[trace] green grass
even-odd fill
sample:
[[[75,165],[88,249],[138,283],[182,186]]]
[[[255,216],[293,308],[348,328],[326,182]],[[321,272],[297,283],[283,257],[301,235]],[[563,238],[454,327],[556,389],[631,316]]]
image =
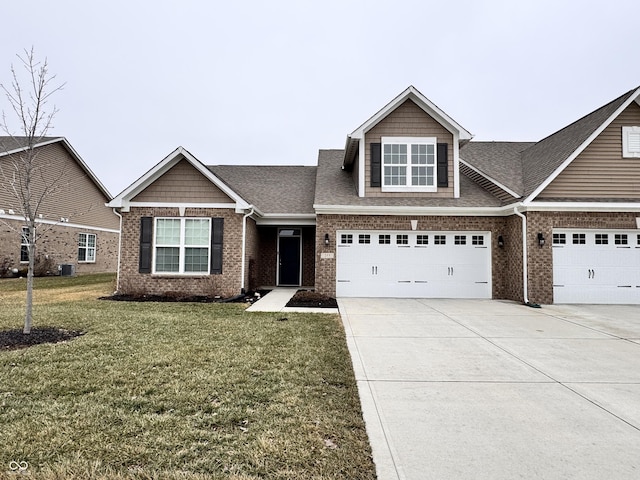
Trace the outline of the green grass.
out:
[[[0,478],[15,478],[8,467],[11,461],[28,461],[31,477],[46,479],[81,478],[203,479],[208,478],[253,479],[375,479],[375,471],[362,419],[356,386],[339,316],[317,314],[287,314],[287,321],[279,321],[280,314],[246,313],[242,304],[128,303],[95,300],[113,290],[113,276],[94,276],[71,278],[37,279],[34,325],[86,331],[84,335],[66,343],[42,345],[23,350],[0,352]],[[21,327],[23,311],[23,291],[0,281],[0,329]]]

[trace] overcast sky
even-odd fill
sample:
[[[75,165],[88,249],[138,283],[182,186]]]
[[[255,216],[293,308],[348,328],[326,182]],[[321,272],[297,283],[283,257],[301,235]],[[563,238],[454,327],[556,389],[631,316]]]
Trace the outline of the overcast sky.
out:
[[[52,73],[67,86],[53,98],[59,110],[52,135],[65,136],[114,196],[180,145],[206,164],[315,164],[319,148],[343,148],[347,135],[411,84],[480,140],[536,141],[640,85],[639,0],[456,0],[432,2],[427,0],[218,1],[118,0],[100,1],[36,0],[3,2],[0,35],[0,83],[10,83],[10,65],[17,62],[16,54],[34,45],[38,57],[47,57]],[[0,109],[8,110],[6,100],[0,97]]]

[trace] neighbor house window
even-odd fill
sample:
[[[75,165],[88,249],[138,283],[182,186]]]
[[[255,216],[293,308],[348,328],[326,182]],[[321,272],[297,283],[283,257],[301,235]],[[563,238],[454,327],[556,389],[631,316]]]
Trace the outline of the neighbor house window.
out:
[[[210,219],[206,218],[156,218],[154,251],[155,255],[154,266],[154,273],[208,274],[210,266],[210,236],[211,230]]]
[[[382,166],[383,178],[382,187],[383,191],[404,191],[408,190],[419,191],[436,191],[437,180],[436,157],[436,137],[382,137]]]
[[[640,158],[640,126],[627,126],[622,128],[623,153],[623,157],[628,158]]]
[[[29,246],[29,227],[22,227],[21,240],[20,262],[29,262],[28,244]]]
[[[95,262],[96,256],[96,234],[80,233],[78,241],[78,261],[90,263]]]

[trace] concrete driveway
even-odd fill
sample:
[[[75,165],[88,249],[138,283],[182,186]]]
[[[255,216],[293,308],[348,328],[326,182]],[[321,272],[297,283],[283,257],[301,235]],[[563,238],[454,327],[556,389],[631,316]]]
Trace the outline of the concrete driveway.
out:
[[[413,479],[598,479],[640,479],[640,306],[545,306],[538,310],[510,302],[485,300],[377,299],[338,299],[360,393],[364,415],[380,480]]]

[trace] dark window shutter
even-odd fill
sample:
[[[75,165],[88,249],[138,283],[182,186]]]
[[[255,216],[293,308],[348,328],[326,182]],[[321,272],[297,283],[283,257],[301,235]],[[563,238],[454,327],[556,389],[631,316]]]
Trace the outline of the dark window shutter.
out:
[[[211,274],[222,274],[222,257],[224,218],[212,218],[211,252]]]
[[[448,143],[437,143],[437,187],[448,187]]]
[[[371,159],[370,160],[371,164],[370,181],[370,187],[381,187],[381,143],[371,143],[370,146]]]
[[[141,217],[140,238],[139,265],[139,273],[151,273],[152,251],[153,225],[153,217]]]

